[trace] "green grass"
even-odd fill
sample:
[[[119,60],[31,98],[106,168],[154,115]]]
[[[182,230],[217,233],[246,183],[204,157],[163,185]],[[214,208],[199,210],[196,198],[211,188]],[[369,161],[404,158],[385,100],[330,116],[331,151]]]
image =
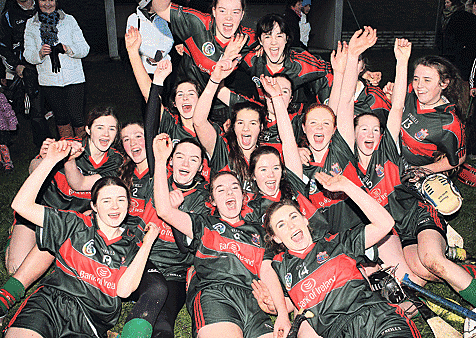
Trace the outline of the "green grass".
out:
[[[121,121],[125,122],[140,119],[141,97],[131,71],[128,66],[120,62],[111,62],[103,59],[93,62],[84,62],[87,81],[87,102],[88,109],[96,105],[110,105],[115,107]],[[27,176],[29,161],[37,154],[31,140],[29,122],[20,116],[20,126],[11,149],[12,156],[15,167],[15,173],[10,175],[0,172],[0,247],[5,248],[9,229],[13,219],[10,204],[15,194]],[[457,215],[450,220],[451,225],[464,237],[466,247],[472,255],[476,255],[475,237],[473,233],[476,226],[476,216],[474,212],[476,205],[476,189],[468,187],[456,182],[464,198],[463,206]],[[384,83],[392,79],[394,75],[394,61],[392,51],[372,51],[368,54],[376,69],[384,71]],[[191,328],[190,317],[183,308],[177,320],[175,330],[175,337],[191,338]],[[441,295],[452,298],[464,305],[468,305],[454,292],[444,284],[430,283],[428,288]],[[432,337],[431,331],[421,319],[417,319],[416,323],[421,332],[423,337]],[[2,263],[0,263],[0,285],[7,280],[8,276]],[[426,54],[432,51],[414,51],[413,58]],[[122,327],[124,316],[114,330],[119,332]],[[131,305],[125,305],[123,315],[129,309]],[[13,310],[8,315],[7,320],[14,314]],[[2,252],[0,258],[3,263],[4,259]],[[462,330],[461,325],[456,328]]]

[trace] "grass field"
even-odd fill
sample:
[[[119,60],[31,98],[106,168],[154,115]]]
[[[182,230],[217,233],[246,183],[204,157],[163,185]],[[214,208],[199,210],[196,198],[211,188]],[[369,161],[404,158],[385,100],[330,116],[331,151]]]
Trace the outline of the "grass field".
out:
[[[125,122],[140,119],[141,98],[131,71],[126,63],[118,62],[112,62],[97,56],[94,61],[88,61],[84,63],[87,81],[87,102],[88,109],[97,105],[109,105],[114,106],[121,121]],[[15,174],[6,174],[0,171],[0,247],[4,248],[7,241],[8,230],[13,220],[10,204],[15,194],[28,174],[28,163],[36,154],[36,150],[32,147],[31,134],[28,121],[24,117],[20,117],[20,125],[13,144],[10,148],[15,167]],[[450,220],[451,225],[464,237],[466,247],[470,253],[476,254],[475,238],[473,234],[476,224],[475,208],[476,204],[476,189],[468,187],[456,182],[464,198],[463,208]],[[383,70],[383,83],[392,79],[394,75],[394,60],[392,51],[371,51],[368,55],[374,65],[374,69]],[[176,323],[176,337],[191,337],[190,328],[190,317],[183,308]],[[432,283],[427,287],[437,293],[453,299],[465,305],[464,301],[444,284],[436,284]],[[417,324],[424,337],[432,337],[431,330],[420,320],[416,320]],[[0,284],[6,281],[8,276],[2,263],[0,263]],[[413,58],[433,51],[414,51]],[[429,7],[436,2],[423,1],[419,9],[423,9],[426,3]],[[360,6],[368,6],[376,1],[362,1]],[[358,15],[362,20],[361,24],[367,24],[363,12]],[[454,323],[458,330],[462,330],[462,326]],[[14,312],[12,310],[7,318],[11,318]],[[114,329],[120,331],[121,323]],[[358,5],[356,1],[351,1],[354,6]],[[124,311],[127,311],[129,305],[125,305]],[[3,263],[3,252],[0,257]]]

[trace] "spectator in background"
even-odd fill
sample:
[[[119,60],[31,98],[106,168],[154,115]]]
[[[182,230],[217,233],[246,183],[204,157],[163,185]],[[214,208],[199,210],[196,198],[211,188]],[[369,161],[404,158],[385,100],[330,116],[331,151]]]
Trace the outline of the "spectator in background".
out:
[[[311,7],[311,0],[303,0],[302,4],[301,13],[301,18],[299,23],[300,31],[300,39],[301,43],[305,45],[307,48],[309,39],[310,36],[311,26],[307,19],[307,15],[309,14]]]
[[[152,8],[152,0],[137,0],[138,4],[137,11],[128,17],[126,31],[127,32],[131,26],[138,28],[142,38],[142,42],[139,51],[144,66],[148,74],[153,74],[156,68],[156,64],[163,58],[166,58],[170,59],[169,53],[174,43],[173,37],[168,25],[167,21],[157,15]]]
[[[30,104],[30,110],[29,110],[34,144],[39,149],[45,139],[51,137],[49,132],[48,125],[44,117],[44,112],[41,105],[41,100],[39,95],[38,76],[35,66],[27,62],[23,57],[24,45],[24,33],[27,20],[31,18],[37,11],[34,0],[14,0],[7,2],[5,9],[1,16],[0,23],[0,56],[5,67],[12,80],[15,76],[23,78],[25,92],[28,96]],[[16,111],[17,114],[22,112]],[[20,106],[24,106],[23,102]]]
[[[75,19],[58,8],[58,0],[38,0],[38,13],[28,20],[25,29],[25,45],[24,56],[27,61],[36,65],[39,76],[40,90],[50,105],[54,112],[60,137],[84,136],[85,127],[84,117],[85,93],[85,78],[82,66],[81,59],[89,53],[89,46],[85,40],[81,30]]]
[[[289,47],[296,47],[307,48],[300,40],[300,22],[302,15],[303,0],[288,0],[287,5],[285,11],[283,15],[284,20],[290,29],[290,33],[288,37],[289,41]]]

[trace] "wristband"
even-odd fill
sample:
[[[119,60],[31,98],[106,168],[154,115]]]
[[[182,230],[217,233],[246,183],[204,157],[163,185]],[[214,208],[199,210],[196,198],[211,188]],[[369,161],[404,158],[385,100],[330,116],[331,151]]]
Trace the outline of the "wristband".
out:
[[[283,93],[280,93],[274,96],[271,96],[272,99],[276,97],[284,96],[281,94]]]
[[[219,82],[214,81],[210,76],[209,81],[211,82],[218,85],[221,83]]]

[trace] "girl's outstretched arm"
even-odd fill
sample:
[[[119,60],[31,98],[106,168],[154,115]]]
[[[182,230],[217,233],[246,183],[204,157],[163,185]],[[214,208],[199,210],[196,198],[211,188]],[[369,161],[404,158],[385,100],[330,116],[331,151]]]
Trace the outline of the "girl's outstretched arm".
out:
[[[49,145],[46,157],[40,162],[38,166],[30,175],[26,180],[16,195],[12,203],[12,208],[22,216],[38,226],[43,226],[44,212],[45,207],[35,202],[37,196],[39,191],[47,176],[59,161],[69,155],[71,148],[70,141],[62,140]]]

